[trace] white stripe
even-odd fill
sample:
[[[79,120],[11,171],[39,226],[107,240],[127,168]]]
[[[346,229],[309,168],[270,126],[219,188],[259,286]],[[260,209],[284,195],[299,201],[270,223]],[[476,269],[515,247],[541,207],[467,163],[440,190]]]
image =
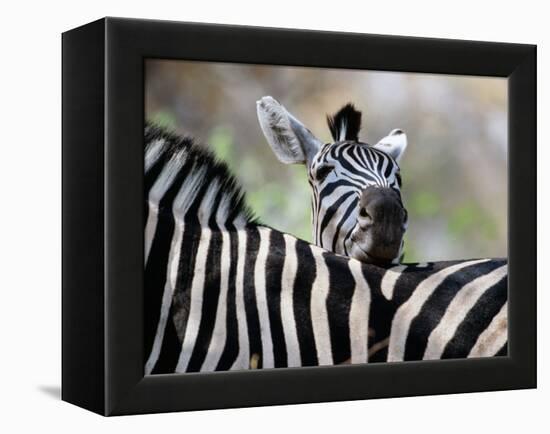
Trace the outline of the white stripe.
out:
[[[390,162],[388,158],[384,158],[383,160],[384,160],[381,170],[378,172],[380,175],[382,179],[382,185],[386,187],[389,187],[388,182],[388,178],[386,178],[384,174],[385,174],[387,167],[388,166]]]
[[[226,322],[227,314],[227,296],[229,281],[229,271],[231,259],[230,246],[230,237],[228,232],[224,230],[222,232],[221,266],[220,275],[220,285],[221,285],[216,314],[215,324],[206,357],[200,371],[214,371],[220,359],[225,347],[227,332],[227,326]]]
[[[417,287],[409,299],[399,307],[392,322],[388,352],[388,361],[402,361],[404,356],[405,346],[408,335],[410,324],[417,315],[428,298],[447,276],[468,266],[488,261],[488,259],[482,259],[463,262],[445,268],[423,280]]]
[[[365,152],[370,152],[369,154],[371,157],[373,164],[370,168],[369,174],[376,179],[376,184],[382,186],[384,183],[384,181],[378,172],[377,167],[380,158],[381,158],[377,152],[373,152],[366,148]],[[367,161],[368,163],[368,158]]]
[[[183,221],[179,220],[175,224],[174,232],[169,254],[168,267],[167,280],[170,284],[172,292],[176,289],[177,277],[178,272],[183,238],[184,228],[185,226]]]
[[[355,201],[357,201],[357,197],[355,194],[351,194],[344,202],[340,204],[338,208],[329,221],[328,225],[326,226],[322,235],[323,246],[325,246],[332,251],[333,240],[336,235],[336,227],[342,220],[343,222],[339,232],[340,239],[339,239],[336,247],[339,248],[343,251],[343,238],[342,234],[345,234],[352,230],[356,223],[356,220],[352,213],[348,216],[347,220],[343,220],[345,214],[349,206]],[[325,202],[327,209],[332,205]],[[336,199],[340,199],[341,195]]]
[[[326,303],[329,290],[329,276],[327,267],[324,259],[322,255],[323,250],[311,245],[311,250],[315,258],[316,266],[316,277],[312,286],[311,301],[311,314],[314,338],[318,357],[319,365],[333,365],[333,360],[330,333]]]
[[[144,165],[145,173],[147,173],[153,165],[158,159],[161,154],[162,148],[165,143],[165,139],[161,138],[162,139],[157,139],[149,143],[145,152]]]
[[[176,372],[186,372],[195,344],[198,332],[202,314],[203,297],[206,271],[206,265],[208,250],[210,244],[211,230],[204,227],[201,231],[201,235],[196,255],[196,260],[192,285],[191,286],[191,295],[189,315],[181,350],[176,369]]]
[[[227,338],[227,295],[229,284],[229,272],[231,264],[231,242],[230,235],[226,228],[226,221],[229,215],[230,197],[225,194],[220,200],[216,214],[216,223],[221,232],[222,237],[221,258],[220,283],[220,291],[217,308],[215,323],[208,351],[200,371],[214,371],[223,353]]]
[[[148,199],[149,212],[144,235],[144,251],[145,263],[147,263],[158,220],[159,205],[161,200],[174,181],[177,174],[185,162],[186,155],[183,151],[182,153],[175,154],[166,164],[149,192]]]
[[[238,230],[244,229],[249,223],[249,219],[245,214],[239,213],[241,214],[236,215],[233,221],[233,226]]]
[[[369,284],[364,278],[360,261],[351,259],[349,262],[349,268],[355,281],[355,287],[351,303],[349,323],[351,351],[351,363],[368,363],[368,338],[369,316],[371,294]]]
[[[294,286],[297,270],[296,243],[296,239],[284,233],[285,247],[285,254],[284,267],[282,272],[281,285],[280,311],[287,353],[287,359],[288,367],[294,367],[301,366],[301,358],[293,306],[293,296]]]
[[[241,230],[237,232],[238,240],[238,255],[236,281],[236,312],[238,328],[238,337],[239,351],[236,359],[231,367],[232,370],[237,369],[248,369],[250,360],[248,336],[244,296],[244,271],[246,251],[247,233]]]
[[[481,333],[471,350],[468,357],[483,357],[494,356],[504,345],[507,341],[508,337],[508,305],[506,302],[496,316],[492,320],[488,327]]]
[[[206,168],[198,166],[200,167],[193,167],[186,176],[174,200],[173,208],[174,218],[177,220],[183,221],[191,205],[192,205],[196,198],[200,189],[200,185],[203,183],[206,172]]]
[[[198,217],[201,227],[207,227],[213,211],[214,207],[214,202],[217,194],[221,187],[220,181],[217,179],[213,179],[207,189],[204,195],[201,200],[201,204],[198,210]]]
[[[443,353],[447,343],[451,340],[456,332],[457,328],[485,291],[497,283],[506,276],[507,270],[507,264],[494,270],[488,274],[479,277],[470,282],[460,289],[448,306],[438,325],[432,331],[429,337],[423,358],[424,360],[439,359]]]
[[[396,283],[401,274],[407,267],[406,265],[398,265],[400,266],[393,267],[387,270],[382,279],[381,284],[381,291],[385,298],[389,300],[393,299],[393,295]]]
[[[144,263],[147,264],[149,254],[156,229],[158,218],[158,205],[148,201],[148,205],[149,209],[147,220],[144,233]]]
[[[332,250],[332,242],[335,234],[334,234],[337,223],[341,220],[348,207],[358,197],[354,194],[351,194],[346,198],[344,202],[339,205],[337,210],[331,217],[328,224],[321,234],[321,225],[330,207],[339,200],[347,193],[349,193],[349,186],[345,185],[341,185],[334,190],[331,194],[323,199],[323,205],[320,211],[320,215],[317,216],[317,221],[319,225],[317,239],[321,240],[322,244]],[[340,231],[340,234],[348,232],[355,223],[350,216],[347,221],[344,222]]]
[[[266,293],[266,270],[265,266],[269,250],[269,239],[270,229],[259,228],[260,239],[260,243],[255,266],[254,276],[256,300],[258,311],[259,320],[262,345],[262,368],[274,368],[274,363],[272,337],[270,327],[268,307]]]

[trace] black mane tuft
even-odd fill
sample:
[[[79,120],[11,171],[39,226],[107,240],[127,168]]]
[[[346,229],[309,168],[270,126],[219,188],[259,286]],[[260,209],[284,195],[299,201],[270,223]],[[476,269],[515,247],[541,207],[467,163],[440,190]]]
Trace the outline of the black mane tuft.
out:
[[[356,110],[353,104],[349,103],[342,107],[334,116],[327,116],[327,121],[332,137],[334,141],[342,141],[347,140],[358,141],[358,136],[361,126],[361,112]]]

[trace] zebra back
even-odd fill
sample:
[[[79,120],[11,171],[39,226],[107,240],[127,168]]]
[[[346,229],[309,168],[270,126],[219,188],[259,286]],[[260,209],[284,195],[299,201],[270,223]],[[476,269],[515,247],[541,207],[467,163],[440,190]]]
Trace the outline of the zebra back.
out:
[[[506,265],[504,260],[477,260],[404,265],[388,268],[371,265],[331,253],[291,236],[259,224],[245,204],[244,196],[225,165],[216,161],[211,154],[199,149],[187,138],[179,138],[149,126],[146,132],[145,165],[146,210],[145,245],[145,373],[190,372],[237,369],[327,365],[351,362],[414,360],[430,358],[496,355],[506,348]]]

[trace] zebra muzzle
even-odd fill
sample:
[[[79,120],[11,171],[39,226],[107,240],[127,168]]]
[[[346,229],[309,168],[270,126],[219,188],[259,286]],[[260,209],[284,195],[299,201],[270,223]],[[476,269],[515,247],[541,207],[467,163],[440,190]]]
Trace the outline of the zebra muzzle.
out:
[[[407,213],[398,194],[393,189],[385,187],[369,187],[364,190],[360,199],[356,225],[350,238],[351,244],[348,249],[351,256],[363,262],[385,264],[394,262],[400,255],[403,237],[406,229]]]

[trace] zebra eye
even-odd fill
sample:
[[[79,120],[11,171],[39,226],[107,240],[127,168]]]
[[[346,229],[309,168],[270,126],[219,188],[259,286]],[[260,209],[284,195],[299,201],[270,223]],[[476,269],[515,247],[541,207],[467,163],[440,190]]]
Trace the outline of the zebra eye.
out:
[[[317,168],[315,176],[317,181],[321,182],[322,181],[327,177],[334,168],[334,166],[328,165],[324,165]]]

